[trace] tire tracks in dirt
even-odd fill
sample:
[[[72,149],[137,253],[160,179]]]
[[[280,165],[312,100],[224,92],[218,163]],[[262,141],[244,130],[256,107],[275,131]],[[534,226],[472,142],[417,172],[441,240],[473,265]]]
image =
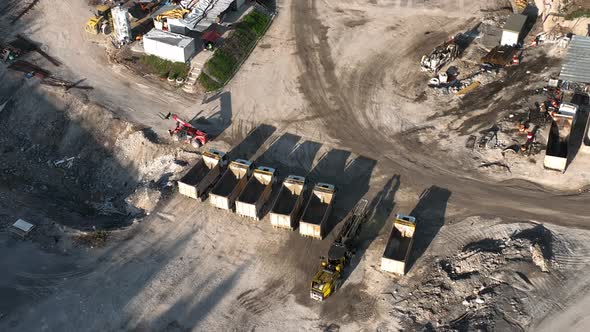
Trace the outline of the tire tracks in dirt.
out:
[[[333,60],[327,36],[328,28],[320,21],[315,0],[298,0],[292,2],[292,22],[294,22],[294,29],[296,50],[305,71],[299,78],[300,90],[310,104],[310,117],[317,118],[324,124],[324,128],[331,137],[349,145],[366,148],[372,146],[372,142],[382,139],[381,135],[372,134],[368,131],[361,130],[367,126],[359,121],[358,114],[363,114],[363,110],[375,86],[374,82],[383,79],[385,72],[376,70],[378,63],[383,58],[376,58],[372,61],[362,70],[353,73],[352,77],[339,78],[336,72],[336,66]],[[370,83],[361,84],[363,79],[371,76]],[[348,86],[340,82],[348,81],[353,84]],[[378,78],[372,77],[376,73],[380,74]],[[361,110],[357,114],[356,110]],[[383,66],[382,62],[379,67]]]

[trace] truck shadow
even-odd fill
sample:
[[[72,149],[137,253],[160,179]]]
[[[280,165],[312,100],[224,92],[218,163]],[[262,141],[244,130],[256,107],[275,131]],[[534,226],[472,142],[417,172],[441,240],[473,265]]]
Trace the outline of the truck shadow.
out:
[[[286,133],[276,139],[265,152],[254,161],[255,167],[262,166],[271,167],[275,169],[275,177],[276,181],[273,185],[272,191],[266,204],[262,207],[261,214],[261,220],[269,212],[277,197],[282,181],[287,175],[291,174],[289,167],[289,159],[284,157],[289,155],[297,145],[302,136]]]
[[[360,200],[369,190],[369,183],[373,170],[377,164],[376,160],[360,156],[348,162],[351,152],[337,149],[333,149],[322,156],[318,163],[308,176],[310,180],[310,188],[316,183],[321,182],[332,184],[336,186],[337,191],[332,212],[327,221],[326,228],[326,237],[334,228],[355,206]],[[308,191],[305,201],[309,199],[310,194]]]
[[[575,119],[572,125],[572,130],[569,137],[568,148],[569,151],[567,160],[566,169],[576,157],[582,145],[586,143],[587,137],[585,137],[586,132],[586,128],[588,125],[589,113],[588,109],[589,97],[581,94],[575,94],[572,98],[571,103],[578,105],[578,110],[575,116]]]
[[[451,193],[449,190],[436,186],[432,186],[423,192],[417,205],[412,211],[410,215],[416,218],[416,230],[414,236],[413,248],[406,265],[406,272],[410,270],[420,256],[421,257],[435,237],[444,223],[446,209]]]
[[[208,103],[217,99],[219,100],[219,111],[207,117],[201,117],[199,113],[189,122],[197,128],[206,132],[210,137],[210,139],[214,139],[223,133],[232,123],[232,118],[233,112],[232,105],[231,92],[225,91],[218,94],[216,94],[204,100],[202,104]]]
[[[360,233],[356,242],[358,244],[354,258],[350,261],[350,267],[346,269],[343,275],[344,282],[356,268],[360,262],[366,251],[376,238],[384,227],[394,208],[395,204],[395,195],[399,189],[401,182],[400,175],[395,175],[387,182],[379,193],[373,199],[367,209],[367,218],[361,227]],[[374,261],[372,265],[376,263]]]
[[[243,140],[228,152],[228,157],[232,160],[240,158],[241,159],[249,160],[254,157],[256,153],[272,135],[276,131],[276,127],[269,125],[261,124],[249,132]]]

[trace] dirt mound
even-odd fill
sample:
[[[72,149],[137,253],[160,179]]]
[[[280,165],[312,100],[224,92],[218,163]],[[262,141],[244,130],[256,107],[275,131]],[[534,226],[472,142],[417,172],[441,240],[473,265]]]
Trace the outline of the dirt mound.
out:
[[[197,154],[182,151],[175,146],[159,141],[156,135],[149,130],[120,119],[98,105],[87,102],[84,96],[76,96],[70,93],[62,94],[61,90],[40,91],[35,83],[27,81],[8,90],[0,89],[0,104],[4,104],[0,117],[0,154],[0,192],[13,196],[19,204],[8,208],[31,208],[23,217],[37,223],[47,217],[57,223],[79,229],[118,227],[127,223],[132,216],[152,210],[160,197],[161,190],[171,187],[172,181]],[[136,203],[140,206],[129,208],[129,204]]]
[[[534,315],[531,302],[535,295],[537,286],[550,276],[552,272],[553,242],[556,241],[551,232],[542,225],[537,225],[516,230],[509,236],[498,238],[489,237],[469,242],[453,251],[451,255],[442,255],[435,258],[421,273],[424,277],[414,290],[409,291],[396,309],[415,323],[433,330],[448,331],[525,329],[530,326]]]

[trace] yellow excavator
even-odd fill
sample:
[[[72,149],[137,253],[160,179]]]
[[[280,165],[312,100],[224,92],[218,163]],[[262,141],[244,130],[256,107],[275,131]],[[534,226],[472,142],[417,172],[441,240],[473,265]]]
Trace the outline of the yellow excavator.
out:
[[[183,19],[191,11],[184,8],[177,8],[162,13],[156,16],[154,20],[154,25],[156,29],[167,31],[169,29],[167,19]]]
[[[106,32],[111,21],[111,7],[104,5],[97,5],[96,8],[96,15],[88,20],[86,25],[85,30],[89,33],[96,35],[102,32],[104,33]]]
[[[353,243],[360,230],[360,228],[366,217],[367,200],[362,199],[356,206],[353,212],[345,221],[343,226],[328,252],[328,259],[323,258],[321,264],[319,271],[315,274],[311,282],[310,297],[315,300],[322,301],[334,293],[342,284],[344,280],[342,275],[344,269],[354,254],[354,248]]]

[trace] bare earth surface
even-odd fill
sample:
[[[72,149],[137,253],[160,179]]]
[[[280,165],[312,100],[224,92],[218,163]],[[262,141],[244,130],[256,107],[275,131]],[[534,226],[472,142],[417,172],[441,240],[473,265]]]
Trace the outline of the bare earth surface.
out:
[[[188,96],[108,62],[104,50],[105,39],[88,37],[82,27],[91,12],[85,1],[58,2],[43,0],[14,26],[0,25],[0,32],[21,32],[46,45],[47,51],[65,63],[53,73],[72,80],[84,79],[96,89],[85,93],[44,87],[0,66],[0,104],[2,176],[0,186],[0,248],[7,253],[0,261],[0,330],[27,331],[201,330],[226,331],[323,330],[327,331],[392,330],[430,328],[437,330],[587,330],[590,326],[585,314],[589,299],[590,271],[588,167],[574,160],[570,174],[549,173],[536,164],[527,175],[522,161],[514,162],[512,174],[483,172],[476,168],[472,157],[453,146],[463,146],[466,137],[504,116],[503,110],[488,107],[495,95],[507,109],[517,97],[514,91],[528,87],[545,75],[539,66],[558,66],[547,60],[546,49],[531,50],[529,62],[507,74],[511,78],[463,100],[424,92],[429,76],[419,71],[418,59],[449,36],[473,28],[484,16],[481,9],[500,8],[502,3],[438,0],[405,4],[390,0],[346,1],[286,0],[278,2],[278,17],[229,86],[216,95]],[[195,162],[195,150],[157,138],[174,125],[157,115],[172,111],[194,122],[217,137],[208,146],[228,151],[231,158],[245,158],[277,169],[279,175],[297,174],[336,185],[339,189],[327,238],[321,241],[300,237],[298,233],[272,229],[267,218],[254,222],[175,194],[173,184]],[[339,228],[337,224],[363,196],[371,202],[371,214],[360,235],[359,246],[342,289],[322,304],[309,299],[309,282]],[[391,229],[391,215],[398,212],[416,216],[419,221],[409,275],[399,278],[380,271],[380,260]],[[40,225],[31,241],[16,240],[4,230],[19,217]],[[93,230],[92,226],[111,229],[106,246],[85,246],[75,239],[82,233]],[[0,7],[0,14],[12,17],[22,5]],[[57,166],[55,162],[67,156],[77,157],[71,166]]]

